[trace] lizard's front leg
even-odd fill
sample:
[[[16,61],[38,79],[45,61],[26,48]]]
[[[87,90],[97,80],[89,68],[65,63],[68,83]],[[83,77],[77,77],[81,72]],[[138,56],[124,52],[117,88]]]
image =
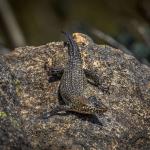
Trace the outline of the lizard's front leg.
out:
[[[49,67],[47,63],[45,63],[44,68],[46,70],[47,74],[49,77],[49,82],[54,82],[60,80],[63,74],[64,70],[64,68],[60,67]]]
[[[89,104],[90,102],[92,106],[96,108],[97,112],[96,110],[95,113],[93,115],[98,121],[99,124],[103,126],[103,125],[107,124],[106,123],[104,119],[104,115],[103,117],[104,113],[105,112],[109,109],[99,100],[96,100],[98,99],[94,96],[92,96],[88,98]]]

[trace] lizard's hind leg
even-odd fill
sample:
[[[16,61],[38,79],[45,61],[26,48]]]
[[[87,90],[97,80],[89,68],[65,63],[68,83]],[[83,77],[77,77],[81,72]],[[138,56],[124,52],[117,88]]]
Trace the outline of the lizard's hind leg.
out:
[[[104,111],[105,113],[108,109],[100,100],[96,100],[98,99],[94,96],[89,97],[88,99],[92,106],[94,106],[96,109],[94,114],[93,115],[93,119],[98,121],[97,122],[97,123],[103,126],[104,125],[106,124],[105,118],[103,114],[104,114]]]
[[[102,108],[106,110],[107,112],[107,107],[99,100],[94,96],[90,96],[88,99],[89,102],[91,106],[95,107],[97,109],[101,109]]]
[[[57,113],[62,111],[66,111],[70,110],[70,107],[66,105],[59,105],[55,106],[52,110],[52,111],[44,113],[42,116],[43,119],[47,119],[52,116],[57,114]]]
[[[84,69],[84,72],[86,76],[88,79],[87,81],[92,85],[99,87],[97,88],[99,89],[104,93],[109,93],[109,86],[108,86],[104,84],[103,83],[99,76],[96,72],[92,70]]]

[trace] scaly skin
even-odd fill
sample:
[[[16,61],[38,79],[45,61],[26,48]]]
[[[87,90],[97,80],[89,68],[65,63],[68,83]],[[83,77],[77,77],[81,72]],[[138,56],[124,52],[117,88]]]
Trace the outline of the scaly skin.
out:
[[[88,98],[83,97],[83,94],[87,84],[87,81],[85,76],[84,71],[82,67],[82,61],[80,51],[78,46],[76,43],[68,33],[65,33],[66,36],[68,40],[69,45],[68,46],[68,52],[69,56],[68,63],[65,68],[64,71],[63,75],[61,79],[60,86],[60,94],[62,98],[66,105],[70,106],[71,109],[78,112],[91,114],[96,113],[102,113],[106,111],[106,108],[96,108]]]
[[[59,93],[61,97],[65,104],[65,105],[56,106],[51,112],[46,113],[45,118],[47,118],[52,115],[59,111],[71,111],[86,114],[91,114],[100,115],[107,111],[107,109],[106,107],[102,107],[102,103],[101,103],[94,97],[87,98],[83,96],[84,91],[87,85],[87,80],[84,71],[82,67],[82,61],[80,52],[79,48],[77,44],[73,39],[71,35],[65,32],[66,33],[64,33],[68,41],[68,62],[66,66],[63,71],[61,69],[61,71],[63,74],[61,78],[59,89]]]

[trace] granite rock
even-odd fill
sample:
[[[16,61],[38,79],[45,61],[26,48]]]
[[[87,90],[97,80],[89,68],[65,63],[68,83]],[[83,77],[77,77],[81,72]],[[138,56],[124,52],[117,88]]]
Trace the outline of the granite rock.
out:
[[[64,67],[67,61],[67,49],[62,42],[52,42],[38,47],[30,46],[17,48],[11,53],[4,56],[0,56],[0,135],[0,147],[3,149],[15,148],[30,149],[61,149],[84,150],[82,149],[97,150],[115,149],[124,150],[128,149],[139,150],[143,150],[150,149],[150,69],[147,65],[142,64],[134,57],[119,50],[106,45],[98,45],[92,42],[90,38],[77,32],[74,36],[80,47],[84,63],[82,67],[88,68],[96,72],[100,77],[102,85],[107,87],[107,91],[100,90],[92,85],[89,84],[85,94],[89,96],[93,94],[108,107],[108,111],[100,117],[102,124],[98,124],[91,116],[88,116],[71,113],[62,112],[46,120],[38,117],[44,113],[42,112],[50,111],[59,102],[58,97],[58,91],[59,81],[51,83],[49,83],[47,73],[44,68],[45,62],[51,67]]]

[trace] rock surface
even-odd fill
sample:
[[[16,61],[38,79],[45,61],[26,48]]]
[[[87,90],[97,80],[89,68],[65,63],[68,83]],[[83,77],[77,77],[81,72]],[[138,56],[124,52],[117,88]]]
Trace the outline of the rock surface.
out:
[[[49,83],[47,74],[44,68],[45,61],[50,66],[65,66],[67,59],[67,48],[64,48],[63,42],[52,42],[42,46],[37,47],[29,46],[18,48],[8,55],[4,56],[0,56],[0,149],[42,149],[63,150],[61,149],[81,150],[85,149],[90,150],[106,150],[119,149],[124,150],[128,149],[139,150],[143,150],[150,149],[150,68],[147,66],[140,63],[132,56],[128,55],[117,49],[104,45],[97,45],[88,37],[77,32],[74,36],[80,47],[84,63],[83,67],[92,69],[98,73],[104,86],[108,87],[108,91],[102,91],[95,87],[89,84],[87,91],[87,95],[89,96],[94,94],[98,98],[108,107],[108,111],[104,115],[100,117],[102,121],[102,125],[97,124],[93,119],[86,116],[62,112],[46,120],[38,118],[45,112],[50,111],[58,102],[58,91],[59,81],[57,82]]]

